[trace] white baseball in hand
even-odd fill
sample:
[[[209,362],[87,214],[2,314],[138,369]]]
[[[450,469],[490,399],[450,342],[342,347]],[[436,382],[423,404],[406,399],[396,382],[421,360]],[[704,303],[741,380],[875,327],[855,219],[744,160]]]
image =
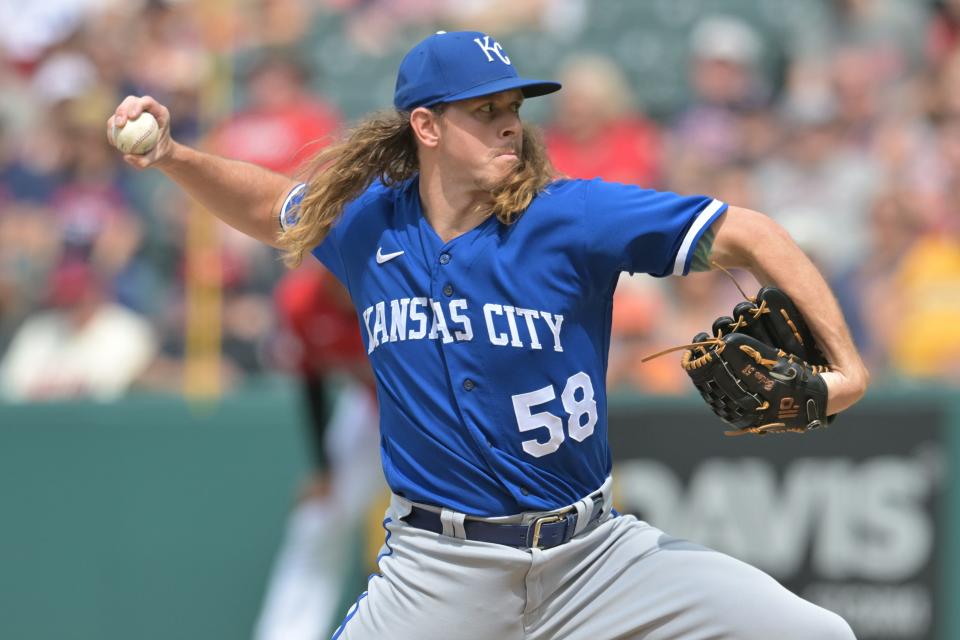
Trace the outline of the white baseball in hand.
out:
[[[140,155],[148,153],[156,144],[159,138],[160,129],[157,121],[153,115],[148,112],[143,112],[136,119],[128,120],[125,125],[119,128],[114,123],[112,133],[115,146],[124,153]]]

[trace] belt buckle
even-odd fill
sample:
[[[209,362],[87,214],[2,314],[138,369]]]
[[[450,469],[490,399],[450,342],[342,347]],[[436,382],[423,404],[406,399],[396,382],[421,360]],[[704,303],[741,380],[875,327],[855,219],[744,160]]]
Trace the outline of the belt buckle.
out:
[[[540,548],[539,545],[541,533],[541,529],[543,525],[561,521],[565,519],[566,515],[563,513],[559,513],[538,517],[533,524],[533,536],[530,547],[533,548]]]

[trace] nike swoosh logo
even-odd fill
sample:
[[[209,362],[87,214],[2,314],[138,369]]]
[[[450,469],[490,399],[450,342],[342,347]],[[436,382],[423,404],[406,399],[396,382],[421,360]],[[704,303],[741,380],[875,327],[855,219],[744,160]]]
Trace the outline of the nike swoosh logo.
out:
[[[391,253],[385,254],[382,253],[382,247],[378,247],[376,256],[376,260],[378,264],[383,264],[403,254],[405,251],[399,251]]]

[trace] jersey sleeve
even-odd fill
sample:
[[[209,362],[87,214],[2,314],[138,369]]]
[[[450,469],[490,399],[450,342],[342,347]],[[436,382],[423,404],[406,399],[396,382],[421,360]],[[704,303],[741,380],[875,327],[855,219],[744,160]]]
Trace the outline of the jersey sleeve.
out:
[[[685,196],[641,188],[636,186],[595,180],[590,182],[586,197],[586,210],[583,222],[585,248],[591,270],[605,277],[614,277],[618,272],[646,273],[659,277],[670,275],[686,275],[689,271],[696,246],[702,234],[728,208],[725,202],[706,196]]]
[[[346,283],[346,275],[344,265],[337,249],[337,243],[334,237],[337,232],[337,224],[318,246],[312,250],[312,254],[326,266],[341,282]],[[286,197],[280,210],[279,220],[281,228],[286,231],[296,224],[299,218],[299,209],[306,192],[307,184],[301,183],[293,188]]]
[[[299,208],[304,196],[306,192],[307,183],[300,183],[289,192],[281,207],[279,218],[279,222],[282,230],[287,231],[295,225],[298,219]]]

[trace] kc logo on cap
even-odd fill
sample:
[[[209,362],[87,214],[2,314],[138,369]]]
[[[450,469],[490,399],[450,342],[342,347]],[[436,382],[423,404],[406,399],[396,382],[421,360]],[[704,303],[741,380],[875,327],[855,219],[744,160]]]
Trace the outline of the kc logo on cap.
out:
[[[491,50],[504,64],[511,64],[509,57],[505,55],[501,46],[498,42],[494,41],[492,46],[490,45],[491,39],[489,36],[484,36],[482,42],[479,37],[474,39],[474,40],[484,53],[486,55],[489,62],[493,62],[494,58],[490,54]]]
[[[521,78],[501,44],[489,35],[475,31],[449,32],[441,31],[421,41],[401,60],[393,104],[398,110],[409,111],[419,107],[427,107],[442,103],[468,99],[519,88],[525,97],[534,97],[558,91],[562,85],[556,82]]]

